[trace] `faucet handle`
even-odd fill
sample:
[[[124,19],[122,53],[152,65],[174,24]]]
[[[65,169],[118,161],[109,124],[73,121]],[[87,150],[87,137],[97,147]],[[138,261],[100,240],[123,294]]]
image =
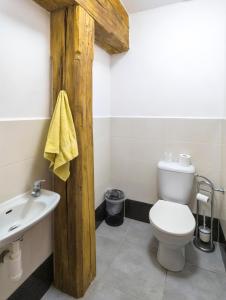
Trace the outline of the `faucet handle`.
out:
[[[36,180],[33,185],[33,187],[41,189],[42,183],[46,182],[46,180],[44,179],[40,180]]]
[[[36,180],[33,185],[33,191],[32,189],[31,195],[34,197],[39,197],[41,193],[41,187],[42,183],[46,181],[47,180]]]

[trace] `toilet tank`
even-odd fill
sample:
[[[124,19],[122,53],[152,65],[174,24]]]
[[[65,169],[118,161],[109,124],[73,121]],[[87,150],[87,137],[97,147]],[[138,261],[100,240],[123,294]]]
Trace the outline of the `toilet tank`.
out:
[[[193,165],[185,166],[180,165],[178,162],[172,162],[160,161],[158,164],[158,175],[159,193],[160,199],[179,203],[184,205],[189,203],[190,198],[193,186],[194,177],[195,169]]]

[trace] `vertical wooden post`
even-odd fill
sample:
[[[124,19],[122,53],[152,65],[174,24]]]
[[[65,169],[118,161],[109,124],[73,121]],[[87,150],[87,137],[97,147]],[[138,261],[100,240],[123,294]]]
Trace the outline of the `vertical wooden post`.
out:
[[[68,95],[77,134],[79,150],[79,157],[74,160],[71,164],[71,176],[66,184],[54,177],[54,190],[61,195],[61,201],[55,212],[54,219],[54,282],[56,287],[69,294],[77,298],[82,297],[95,276],[96,269],[95,240],[94,195],[93,136],[92,127],[92,72],[94,41],[94,21],[86,11],[80,6],[72,6],[51,12],[51,45],[53,80],[53,99],[55,101],[60,90],[65,89]]]

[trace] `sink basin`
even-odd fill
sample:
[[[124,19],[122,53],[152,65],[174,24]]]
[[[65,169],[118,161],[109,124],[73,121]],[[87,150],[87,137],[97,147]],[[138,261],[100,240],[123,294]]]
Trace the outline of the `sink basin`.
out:
[[[1,204],[0,205],[0,248],[4,247],[10,243],[20,238],[24,233],[26,231],[45,217],[53,211],[59,202],[60,198],[60,195],[54,192],[42,189],[40,196],[36,198],[31,196],[31,192],[29,192],[11,199]]]

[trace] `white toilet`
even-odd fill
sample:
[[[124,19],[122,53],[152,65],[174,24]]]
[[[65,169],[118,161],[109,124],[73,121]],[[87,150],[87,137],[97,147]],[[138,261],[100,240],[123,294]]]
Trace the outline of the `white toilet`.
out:
[[[185,245],[192,240],[195,227],[195,220],[188,206],[193,184],[195,169],[193,165],[183,166],[179,163],[173,162],[160,161],[158,164],[159,182],[159,193],[162,200],[158,200],[151,209],[149,213],[149,217],[153,233],[159,242],[157,257],[160,264],[165,268],[172,271],[180,271],[184,268],[185,262]]]

